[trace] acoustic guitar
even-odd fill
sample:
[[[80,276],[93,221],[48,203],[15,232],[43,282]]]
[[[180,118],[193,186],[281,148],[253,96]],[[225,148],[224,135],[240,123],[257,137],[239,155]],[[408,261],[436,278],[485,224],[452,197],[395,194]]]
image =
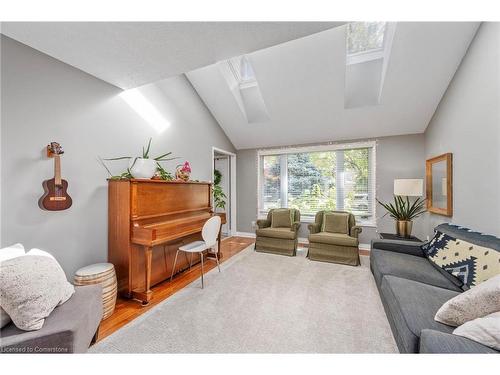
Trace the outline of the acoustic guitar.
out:
[[[67,194],[68,182],[61,178],[61,162],[60,157],[64,152],[60,144],[56,142],[52,142],[47,147],[47,156],[54,158],[54,178],[44,181],[42,185],[44,189],[45,193],[39,200],[39,207],[44,210],[53,211],[58,211],[68,209],[72,204],[72,198]]]

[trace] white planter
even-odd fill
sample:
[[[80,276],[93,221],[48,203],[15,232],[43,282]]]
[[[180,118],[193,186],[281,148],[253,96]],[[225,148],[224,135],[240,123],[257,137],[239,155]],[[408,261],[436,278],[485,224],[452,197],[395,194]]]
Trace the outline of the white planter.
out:
[[[143,179],[151,179],[155,173],[157,168],[156,161],[152,159],[137,158],[134,164],[134,159],[131,159],[129,164],[130,172],[134,178]]]

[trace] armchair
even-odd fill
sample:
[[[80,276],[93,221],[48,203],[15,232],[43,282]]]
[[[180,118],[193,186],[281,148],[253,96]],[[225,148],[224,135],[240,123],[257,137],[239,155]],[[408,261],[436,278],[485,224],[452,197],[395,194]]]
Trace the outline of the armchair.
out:
[[[272,214],[278,209],[271,209],[268,213],[266,219],[257,220],[256,238],[255,249],[256,251],[290,256],[295,256],[298,242],[298,230],[300,227],[300,212],[296,209],[291,209],[287,210],[291,217],[289,225],[272,226]]]
[[[315,222],[307,226],[310,232],[308,237],[309,241],[309,245],[308,258],[313,260],[351,265],[356,266],[360,264],[358,244],[359,245],[358,237],[362,230],[362,228],[355,225],[355,218],[353,214],[342,211],[319,211],[315,217]],[[344,224],[348,214],[347,223],[345,230],[325,228],[323,224],[324,212],[333,214],[335,216],[330,220],[338,221],[339,227],[342,227],[342,221]]]

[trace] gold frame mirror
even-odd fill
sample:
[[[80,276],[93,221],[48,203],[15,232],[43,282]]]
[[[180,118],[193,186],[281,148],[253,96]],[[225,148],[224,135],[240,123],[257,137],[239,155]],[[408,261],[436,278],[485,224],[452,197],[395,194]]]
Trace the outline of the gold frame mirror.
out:
[[[451,217],[453,215],[452,176],[452,153],[446,153],[427,160],[426,161],[426,187],[427,209],[428,211],[433,213]]]

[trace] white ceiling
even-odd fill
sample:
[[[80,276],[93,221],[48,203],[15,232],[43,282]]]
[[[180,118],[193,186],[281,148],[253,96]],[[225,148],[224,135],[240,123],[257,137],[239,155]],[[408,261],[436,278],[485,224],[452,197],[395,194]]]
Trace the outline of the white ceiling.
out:
[[[12,38],[123,89],[131,88],[154,82],[190,71],[234,56],[248,53],[338,26],[344,22],[2,22],[2,33]]]
[[[224,78],[218,65],[212,65],[187,73],[188,78],[237,149],[300,144],[395,135],[422,133],[426,128],[478,28],[479,23],[416,23],[397,23],[389,62],[379,105],[348,109],[344,109],[345,66],[345,25],[255,52],[248,55],[255,72],[258,83],[270,117],[270,121],[248,124]]]

